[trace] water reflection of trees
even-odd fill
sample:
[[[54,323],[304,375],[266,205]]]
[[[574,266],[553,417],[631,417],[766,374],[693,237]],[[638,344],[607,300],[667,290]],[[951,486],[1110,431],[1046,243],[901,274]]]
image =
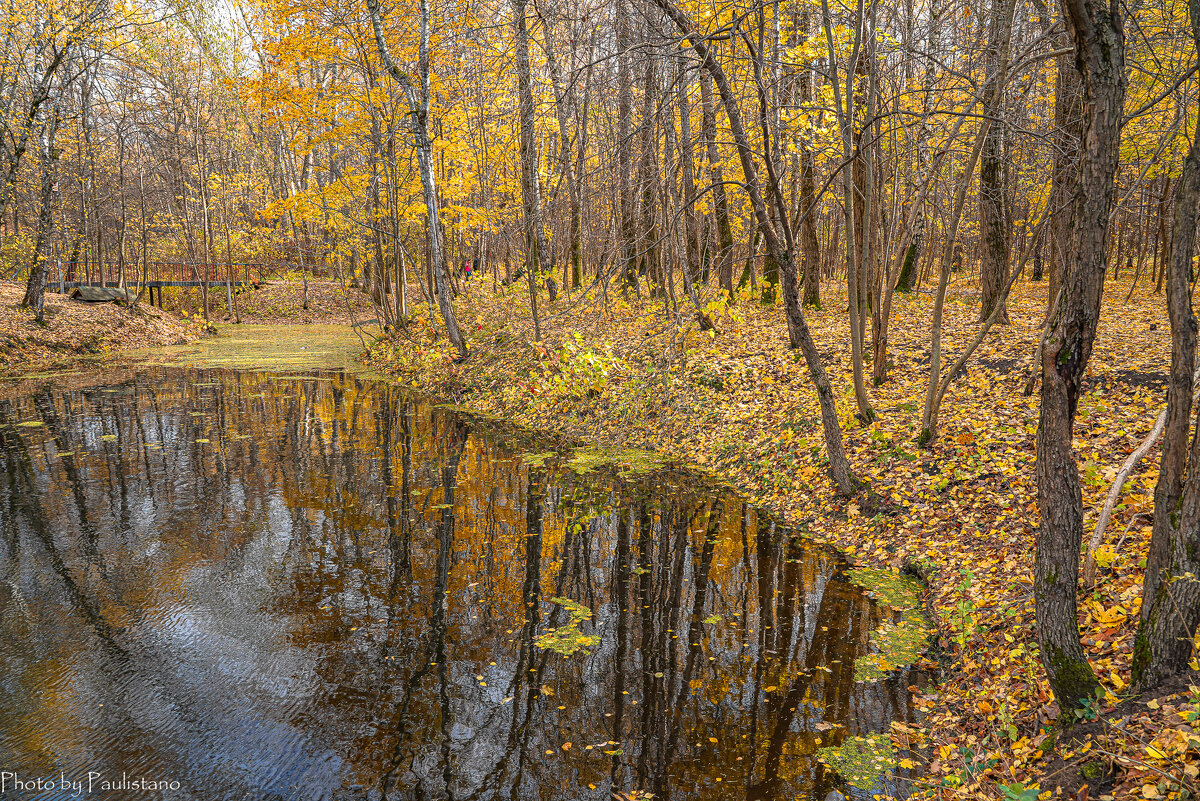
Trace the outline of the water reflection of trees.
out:
[[[646,789],[659,798],[822,798],[831,785],[813,756],[818,747],[907,716],[906,676],[873,685],[853,682],[853,666],[880,614],[866,598],[839,578],[839,561],[731,497],[683,475],[662,474],[635,480],[526,464],[494,436],[480,435],[451,413],[417,404],[396,389],[341,376],[301,377],[171,372],[110,388],[43,393],[0,409],[0,442],[4,455],[0,570],[37,618],[26,627],[7,613],[0,623],[7,636],[41,641],[24,660],[35,682],[39,665],[55,663],[116,707],[132,673],[157,687],[177,721],[146,720],[146,709],[120,715],[75,713],[70,724],[104,741],[132,743],[109,758],[115,768],[133,752],[204,782],[189,762],[198,746],[159,736],[162,730],[203,735],[205,749],[233,750],[247,741],[180,722],[232,701],[273,722],[264,759],[276,767],[269,780],[246,770],[224,781],[268,798],[289,782],[363,786],[386,798],[606,798],[611,789]],[[555,597],[569,597],[593,610],[584,630],[602,636],[596,648],[564,657],[535,645],[536,636],[567,621]],[[99,658],[79,659],[73,652],[100,642],[128,657],[106,684]],[[30,749],[0,723],[0,750]],[[40,747],[36,757],[61,766],[72,755]],[[205,626],[180,627],[200,607],[211,617]],[[319,761],[325,771],[280,764],[288,761]],[[221,649],[227,653],[209,661],[192,655]],[[3,667],[18,657],[0,649]]]

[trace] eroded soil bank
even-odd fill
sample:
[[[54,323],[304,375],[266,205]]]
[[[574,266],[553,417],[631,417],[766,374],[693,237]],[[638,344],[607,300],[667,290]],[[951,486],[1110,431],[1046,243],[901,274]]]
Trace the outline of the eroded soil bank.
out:
[[[0,376],[11,377],[87,363],[102,364],[106,357],[125,350],[187,343],[199,338],[199,329],[170,314],[143,303],[131,308],[109,303],[88,303],[72,300],[62,294],[47,292],[45,297],[46,325],[37,324],[31,311],[20,306],[25,286],[12,281],[0,281]]]

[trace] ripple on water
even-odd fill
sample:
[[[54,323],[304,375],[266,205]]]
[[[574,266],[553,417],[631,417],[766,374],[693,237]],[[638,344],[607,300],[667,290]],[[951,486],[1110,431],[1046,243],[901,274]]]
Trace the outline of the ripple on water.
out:
[[[475,798],[608,799],[614,787],[700,801],[728,797],[730,786],[759,799],[820,799],[841,783],[817,759],[817,750],[887,731],[890,721],[909,718],[909,669],[882,658],[872,681],[856,681],[855,670],[895,625],[892,612],[847,580],[844,561],[699,478],[670,471],[649,454],[506,450],[485,430],[448,410],[425,406],[391,386],[301,363],[289,375],[154,366],[113,387],[47,387],[0,409],[0,769],[26,776],[98,774],[178,783],[179,790],[110,792],[112,798],[226,799]],[[266,330],[241,334],[278,348]],[[876,780],[903,785],[904,770]]]

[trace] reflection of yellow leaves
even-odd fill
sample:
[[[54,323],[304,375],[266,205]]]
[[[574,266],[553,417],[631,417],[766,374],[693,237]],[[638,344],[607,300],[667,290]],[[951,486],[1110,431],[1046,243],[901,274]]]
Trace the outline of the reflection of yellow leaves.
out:
[[[552,688],[547,685],[543,685],[541,688],[541,693],[545,696],[553,696],[554,692],[553,688]]]

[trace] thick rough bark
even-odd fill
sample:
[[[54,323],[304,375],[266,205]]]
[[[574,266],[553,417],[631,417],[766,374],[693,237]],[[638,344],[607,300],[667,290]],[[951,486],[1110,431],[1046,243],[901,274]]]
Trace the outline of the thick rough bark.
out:
[[[1197,212],[1200,195],[1200,119],[1176,188],[1170,264],[1166,287],[1172,338],[1172,360],[1159,480],[1156,486],[1154,524],[1143,591],[1139,628],[1135,641],[1132,674],[1134,686],[1145,690],[1187,667],[1200,618],[1200,519],[1200,437],[1191,432],[1197,334],[1197,321],[1192,307],[1190,287]],[[1200,47],[1200,0],[1188,0],[1194,39]]]
[[[638,251],[641,262],[639,273],[646,275],[651,283],[651,292],[656,295],[662,295],[665,286],[659,242],[659,230],[657,225],[659,173],[658,164],[658,128],[655,110],[659,97],[658,65],[655,59],[647,57],[643,87],[643,107],[641,124],[640,147],[641,151],[638,172],[638,187],[640,214]]]
[[[1080,0],[1063,0],[1063,11],[1076,48],[1076,63],[1084,88],[1085,127],[1078,182],[1074,194],[1075,215],[1066,253],[1072,256],[1055,316],[1042,343],[1041,413],[1037,437],[1036,473],[1041,520],[1035,560],[1034,589],[1038,637],[1042,661],[1061,708],[1078,708],[1099,686],[1081,645],[1076,615],[1080,550],[1083,534],[1083,510],[1080,483],[1072,451],[1073,426],[1083,379],[1094,342],[1105,277],[1109,219],[1119,158],[1119,138],[1126,88],[1124,31],[1120,7],[1115,0],[1109,7]]]
[[[1004,125],[1000,119],[1003,114],[1003,92],[996,94],[994,103],[989,101],[984,108],[984,114],[993,120],[985,138],[980,158],[979,177],[979,204],[981,295],[980,321],[989,319],[1007,279],[1009,250],[1007,216],[1005,208],[1004,153]],[[1011,36],[1011,0],[993,0],[991,32],[987,51],[988,73],[997,73],[1002,69],[999,60],[1004,47],[1002,39]],[[1008,324],[1007,308],[1002,308],[998,322]]]
[[[800,230],[800,241],[803,264],[803,291],[802,302],[804,306],[820,309],[820,252],[816,226],[815,207],[816,203],[814,174],[812,153],[806,145],[800,144],[800,201],[803,217]]]
[[[1075,218],[1074,188],[1078,177],[1078,162],[1083,130],[1082,88],[1080,75],[1075,66],[1073,55],[1068,53],[1057,56],[1057,82],[1055,98],[1055,126],[1051,141],[1053,161],[1051,193],[1048,206],[1056,213],[1051,224],[1047,315],[1052,312],[1050,307],[1062,283],[1067,261],[1071,257],[1069,241]]]
[[[570,286],[577,289],[582,283],[582,202],[572,163],[572,151],[568,123],[568,118],[574,95],[563,83],[557,58],[552,26],[543,14],[543,33],[547,67],[555,93],[555,114],[559,132],[562,178],[566,186],[570,204],[569,256],[570,262]]]
[[[689,83],[687,62],[681,54],[679,59],[680,65],[676,87],[680,124],[679,147],[680,152],[682,200],[684,211],[685,263],[685,278],[690,290],[694,292],[694,286],[701,276],[700,268],[701,258],[700,254],[699,229],[695,207],[696,194],[695,177],[695,162],[693,150],[690,115],[690,106],[688,94]]]
[[[632,78],[630,66],[632,41],[627,0],[616,0],[617,81],[618,85],[617,150],[619,221],[618,231],[619,249],[623,263],[623,287],[637,289],[637,266],[636,225],[634,211],[631,134],[632,130]]]
[[[797,142],[799,165],[799,210],[802,216],[800,226],[800,245],[803,262],[803,286],[802,305],[818,309],[821,307],[820,295],[821,257],[817,234],[814,156],[808,143],[801,137]],[[810,69],[802,69],[799,80],[799,95],[802,102],[809,103],[814,99]],[[806,16],[802,24],[806,35],[810,24]]]

